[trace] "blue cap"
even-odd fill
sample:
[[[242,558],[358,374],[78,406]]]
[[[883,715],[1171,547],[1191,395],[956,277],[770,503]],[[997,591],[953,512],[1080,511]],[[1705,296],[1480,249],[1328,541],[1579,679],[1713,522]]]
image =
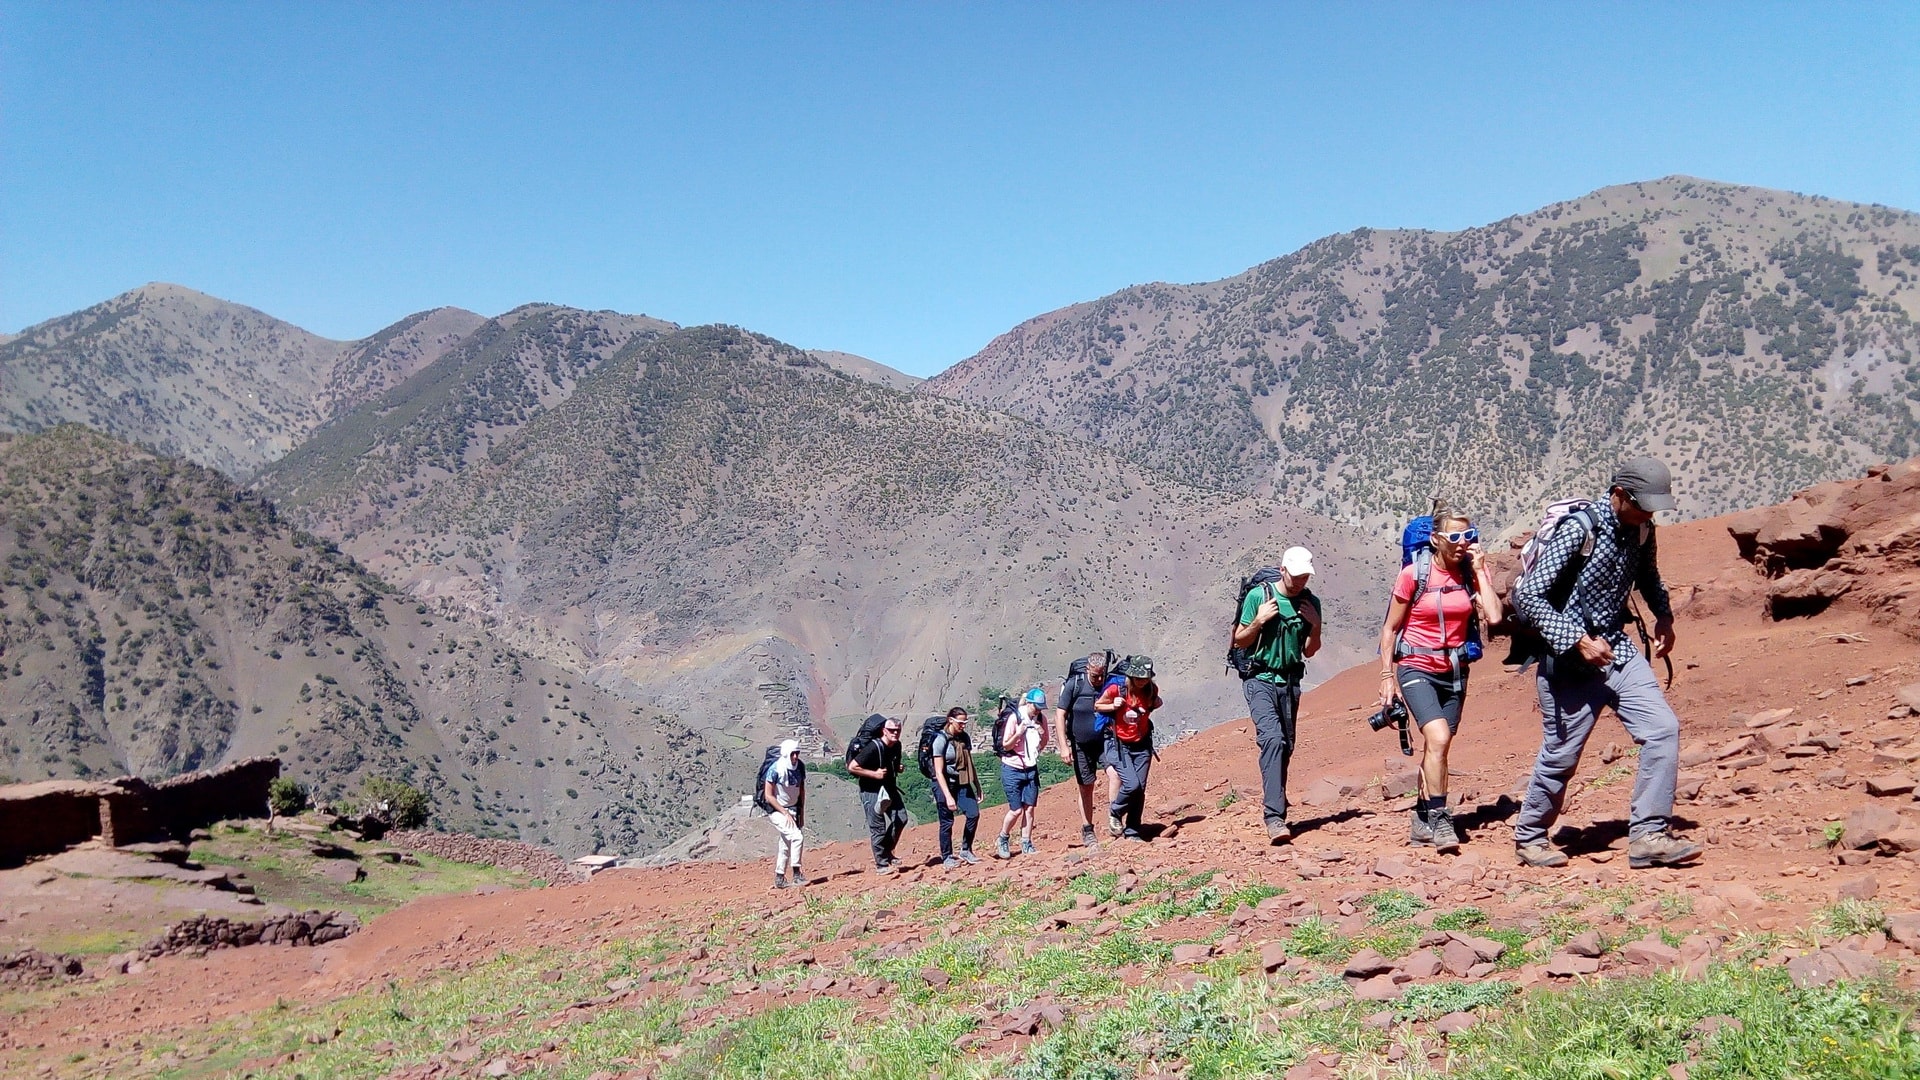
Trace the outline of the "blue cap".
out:
[[[1028,691],[1023,698],[1026,703],[1044,706],[1046,703],[1046,696],[1044,690],[1040,687],[1036,686]]]

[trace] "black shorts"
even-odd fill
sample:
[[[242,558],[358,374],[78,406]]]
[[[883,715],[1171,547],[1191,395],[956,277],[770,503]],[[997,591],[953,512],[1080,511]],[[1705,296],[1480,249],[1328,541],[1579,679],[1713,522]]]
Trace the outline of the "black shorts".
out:
[[[1071,757],[1076,779],[1079,784],[1088,785],[1095,783],[1098,779],[1100,770],[1108,766],[1106,737],[1103,735],[1096,741],[1087,742],[1073,741]]]
[[[1438,719],[1447,720],[1450,734],[1456,734],[1460,725],[1467,681],[1467,674],[1462,672],[1457,689],[1451,676],[1415,669],[1402,664],[1395,667],[1401,695],[1417,729]]]

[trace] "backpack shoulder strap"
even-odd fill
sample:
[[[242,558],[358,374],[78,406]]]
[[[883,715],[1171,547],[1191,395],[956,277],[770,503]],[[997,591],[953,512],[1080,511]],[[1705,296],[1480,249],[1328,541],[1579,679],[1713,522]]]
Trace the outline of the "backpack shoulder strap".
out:
[[[1413,567],[1414,589],[1409,601],[1410,607],[1418,604],[1428,590],[1428,581],[1430,577],[1433,561],[1433,549],[1427,545],[1423,545],[1414,552],[1410,565]]]

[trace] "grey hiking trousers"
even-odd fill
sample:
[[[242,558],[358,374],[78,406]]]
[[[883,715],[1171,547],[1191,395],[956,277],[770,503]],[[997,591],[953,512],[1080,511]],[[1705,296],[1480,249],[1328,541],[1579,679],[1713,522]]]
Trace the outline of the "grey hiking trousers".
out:
[[[1301,690],[1298,682],[1280,684],[1257,678],[1248,678],[1242,684],[1257,742],[1263,790],[1263,818],[1269,824],[1286,822],[1289,808],[1286,792],[1289,765],[1296,741],[1296,717]]]
[[[1629,735],[1641,748],[1630,806],[1629,838],[1637,838],[1667,829],[1674,802],[1679,756],[1679,719],[1668,703],[1646,659],[1636,653],[1623,664],[1597,672],[1588,667],[1555,679],[1535,676],[1543,726],[1543,742],[1515,825],[1514,840],[1520,846],[1544,842],[1564,803],[1567,784],[1574,773],[1601,708],[1612,707]]]

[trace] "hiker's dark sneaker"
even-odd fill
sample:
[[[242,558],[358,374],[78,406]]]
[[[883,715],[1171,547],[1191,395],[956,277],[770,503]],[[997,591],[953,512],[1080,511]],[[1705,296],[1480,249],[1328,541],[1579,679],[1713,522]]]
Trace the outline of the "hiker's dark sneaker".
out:
[[[790,882],[793,887],[803,887],[810,884],[810,880],[797,867],[790,870]]]
[[[1136,831],[1129,830],[1122,833],[1120,839],[1128,841],[1139,842],[1147,842],[1146,836],[1141,833]]]
[[[975,854],[969,849],[964,849],[959,852],[957,856],[960,861],[970,865],[976,865],[980,862]]]
[[[1081,837],[1083,845],[1090,848],[1097,846],[1097,838],[1096,831],[1091,824],[1083,826]]]
[[[890,863],[877,866],[875,870],[876,875],[883,876],[891,876],[898,873],[897,868]]]
[[[1669,866],[1681,864],[1700,855],[1703,849],[1697,844],[1674,837],[1668,831],[1662,830],[1632,840],[1629,845],[1629,867],[1637,869],[1658,866]]]
[[[1419,810],[1410,811],[1410,822],[1409,844],[1414,845],[1431,845],[1434,841],[1434,831],[1432,826]]]
[[[1021,845],[1021,850],[1022,854],[1029,855],[1037,854],[1037,850],[1030,838],[1022,838]]]
[[[1461,845],[1450,811],[1438,810],[1429,813],[1429,829],[1431,842],[1438,853],[1456,853]]]
[[[1276,846],[1289,843],[1292,837],[1292,833],[1289,824],[1283,820],[1268,820],[1266,824],[1266,830],[1270,845]]]
[[[789,888],[789,883],[786,877],[783,875],[776,874],[774,880],[773,888],[778,889],[785,889]]]
[[[1120,818],[1110,814],[1108,823],[1110,835],[1119,836],[1123,834],[1125,830],[1124,824]]]
[[[995,856],[999,859],[1005,860],[1011,858],[1010,843],[1009,837],[1005,835],[997,836]]]
[[[1568,858],[1564,853],[1543,842],[1516,846],[1516,858],[1523,865],[1540,868],[1560,867],[1567,864]]]

